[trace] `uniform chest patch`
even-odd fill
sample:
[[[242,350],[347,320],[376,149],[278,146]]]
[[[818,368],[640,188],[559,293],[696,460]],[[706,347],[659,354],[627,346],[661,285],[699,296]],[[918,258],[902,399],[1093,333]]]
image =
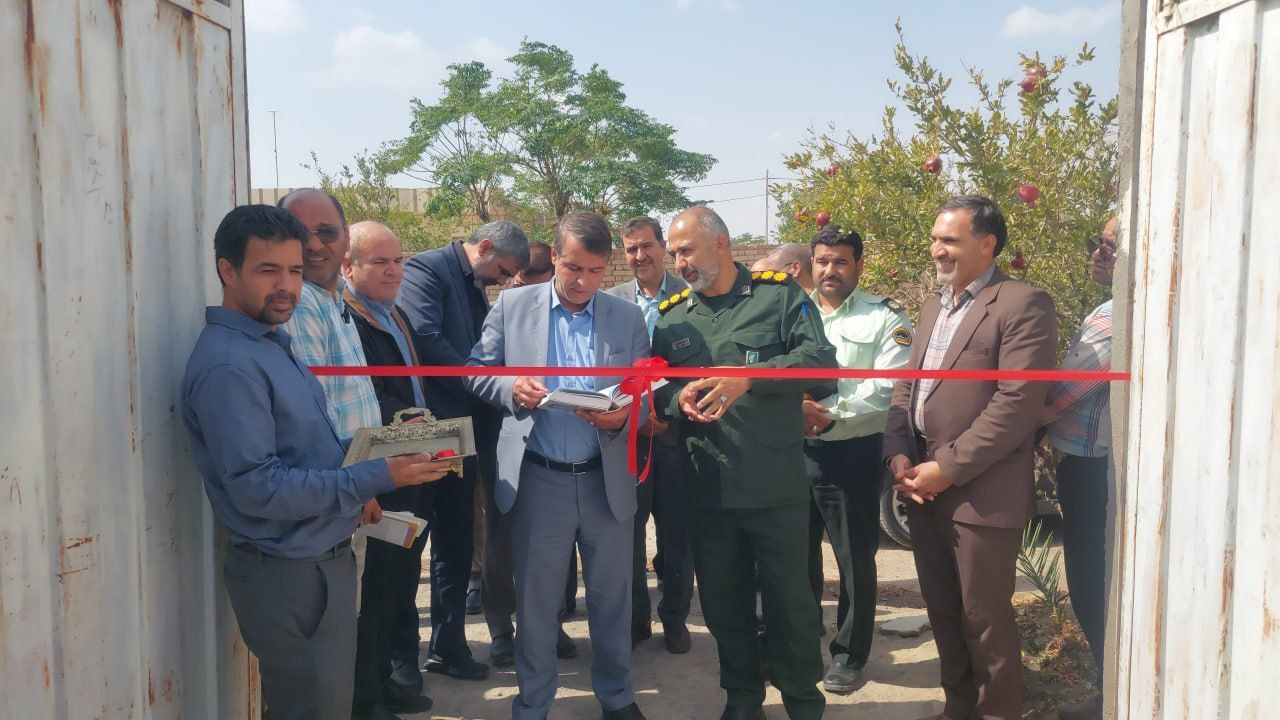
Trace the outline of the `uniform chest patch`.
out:
[[[691,338],[684,338],[679,340],[678,340],[672,344],[672,352],[677,351],[690,346],[691,344]]]
[[[759,363],[759,352],[755,350],[750,350],[745,352],[745,361],[747,365]]]
[[[899,327],[892,332],[891,337],[898,344],[904,346],[910,346],[912,342],[912,336],[910,331],[904,327]]]

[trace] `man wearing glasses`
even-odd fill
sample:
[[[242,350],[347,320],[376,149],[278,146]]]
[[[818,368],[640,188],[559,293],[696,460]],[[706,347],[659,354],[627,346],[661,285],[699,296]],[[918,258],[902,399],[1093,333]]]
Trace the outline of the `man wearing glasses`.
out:
[[[1099,380],[1054,382],[1048,394],[1041,426],[1047,426],[1046,441],[1060,452],[1061,459],[1057,467],[1058,494],[1063,518],[1063,552],[1072,608],[1093,654],[1098,671],[1096,687],[1101,691],[1105,627],[1106,581],[1105,535],[1107,514],[1110,441],[1109,382]],[[1106,372],[1110,370],[1112,335],[1112,299],[1108,299],[1086,317],[1062,364],[1062,370]],[[1101,236],[1088,240],[1092,281],[1110,288],[1115,260],[1117,222],[1113,219],[1106,224]],[[1059,707],[1059,716],[1065,720],[1101,718],[1101,697],[1100,692],[1080,703]]]

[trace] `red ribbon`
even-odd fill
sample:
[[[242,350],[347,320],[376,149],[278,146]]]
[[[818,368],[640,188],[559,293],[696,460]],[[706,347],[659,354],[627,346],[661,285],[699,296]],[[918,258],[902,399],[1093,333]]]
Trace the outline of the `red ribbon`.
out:
[[[637,474],[638,461],[638,429],[640,422],[640,408],[643,395],[651,393],[651,382],[654,377],[662,377],[662,373],[669,367],[667,361],[660,357],[636,359],[632,367],[643,373],[626,377],[619,385],[620,392],[630,395],[632,399],[628,435],[629,471],[637,476],[639,483],[646,480],[650,470],[652,461],[653,435],[649,434],[649,446],[644,469]]]
[[[665,359],[658,357],[639,359],[632,366],[634,374],[625,378],[619,386],[619,390],[632,396],[628,442],[630,472],[637,473],[638,459],[637,454],[640,401],[643,395],[650,392],[652,378],[742,377],[778,379],[929,379],[959,381],[1028,381],[1049,382],[1130,381],[1130,373],[1101,371],[1021,370],[893,370],[826,368],[712,367],[669,367]],[[318,376],[442,377],[521,376],[617,376],[618,367],[464,366],[311,366],[311,371]],[[653,438],[650,434],[647,464],[637,476],[640,482],[645,482],[651,466]]]
[[[1130,372],[1042,370],[904,370],[825,368],[776,368],[753,366],[749,367],[676,367],[636,369],[636,375],[654,378],[750,377],[756,379],[929,379],[955,381],[1024,381],[1047,382],[1070,381],[1130,381]],[[476,366],[309,366],[315,376],[430,377],[616,376],[618,367]]]

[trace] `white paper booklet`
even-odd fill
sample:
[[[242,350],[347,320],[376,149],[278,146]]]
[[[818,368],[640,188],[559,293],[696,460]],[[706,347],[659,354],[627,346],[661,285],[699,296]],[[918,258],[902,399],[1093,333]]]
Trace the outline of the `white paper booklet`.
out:
[[[427,528],[427,522],[406,511],[383,511],[382,518],[378,523],[362,526],[361,531],[366,533],[367,537],[384,541],[409,549]]]
[[[597,391],[559,388],[551,392],[539,403],[538,407],[573,412],[580,409],[591,411],[611,411],[630,406],[632,399],[631,395],[618,392],[618,384]],[[661,377],[651,382],[651,390],[656,390],[666,385],[667,381]]]

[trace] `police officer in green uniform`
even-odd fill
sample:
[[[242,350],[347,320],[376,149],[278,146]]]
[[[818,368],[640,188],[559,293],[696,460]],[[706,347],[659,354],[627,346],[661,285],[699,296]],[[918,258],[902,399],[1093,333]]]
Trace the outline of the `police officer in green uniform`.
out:
[[[837,391],[826,398],[805,399],[805,464],[813,495],[808,566],[814,595],[820,600],[823,589],[822,534],[826,531],[839,569],[840,588],[836,617],[836,632],[828,643],[832,661],[823,679],[823,689],[837,693],[852,693],[862,682],[862,672],[870,653],[875,620],[877,581],[876,556],[879,540],[879,495],[886,472],[881,462],[884,430],[895,382],[889,379],[839,379]],[[863,267],[863,243],[859,234],[830,225],[818,232],[812,242],[815,289],[811,295],[828,339],[835,347],[839,367],[855,369],[900,369],[908,364],[912,335],[909,318],[895,301],[857,290]]]
[[[835,381],[711,377],[675,380],[658,392],[658,407],[669,416],[681,415],[679,442],[691,499],[689,528],[699,595],[708,627],[716,640],[727,703],[721,720],[757,720],[765,717],[762,706],[765,695],[755,611],[755,587],[760,589],[769,639],[772,684],[781,692],[789,718],[821,718],[826,702],[817,685],[823,673],[819,639],[819,615],[806,573],[810,489],[804,472],[802,399],[806,391],[820,398],[835,390]],[[715,212],[699,206],[677,215],[668,234],[668,248],[689,288],[663,302],[653,337],[653,352],[676,367],[740,366],[770,368],[835,368],[835,351],[824,335],[817,310],[796,283],[783,273],[753,273],[733,261],[727,228]]]

